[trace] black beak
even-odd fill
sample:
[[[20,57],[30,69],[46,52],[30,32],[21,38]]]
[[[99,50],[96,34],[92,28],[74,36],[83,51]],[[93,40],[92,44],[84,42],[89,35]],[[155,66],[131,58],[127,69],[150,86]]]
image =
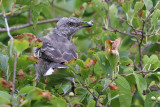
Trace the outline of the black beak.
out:
[[[93,21],[92,20],[90,21],[82,21],[77,27],[83,28],[88,27],[92,27],[93,25]],[[88,25],[83,25],[86,24]]]

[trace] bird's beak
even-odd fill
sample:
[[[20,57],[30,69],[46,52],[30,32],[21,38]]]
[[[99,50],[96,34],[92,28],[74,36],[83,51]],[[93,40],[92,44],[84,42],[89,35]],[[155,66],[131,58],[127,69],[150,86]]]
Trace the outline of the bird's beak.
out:
[[[88,27],[92,27],[93,25],[93,21],[92,20],[90,21],[85,21],[79,22],[81,23],[76,26],[82,28]],[[86,24],[88,25],[85,25]]]

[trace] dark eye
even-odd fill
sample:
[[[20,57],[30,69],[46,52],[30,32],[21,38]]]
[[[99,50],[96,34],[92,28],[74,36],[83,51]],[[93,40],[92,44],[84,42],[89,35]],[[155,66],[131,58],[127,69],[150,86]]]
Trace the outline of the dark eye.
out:
[[[75,24],[73,22],[69,22],[69,26],[73,26]]]

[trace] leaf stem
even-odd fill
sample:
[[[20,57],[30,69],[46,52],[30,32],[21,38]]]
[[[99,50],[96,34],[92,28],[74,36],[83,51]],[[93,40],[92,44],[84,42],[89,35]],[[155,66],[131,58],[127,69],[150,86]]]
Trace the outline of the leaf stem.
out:
[[[17,55],[15,53],[14,66],[13,79],[12,92],[11,100],[12,106],[12,107],[16,107],[15,106],[13,99],[14,99],[15,85],[16,74],[17,60]]]
[[[103,92],[109,87],[109,84],[110,84],[116,80],[117,79],[117,75],[114,79],[112,79],[110,83],[105,87],[104,86],[103,90],[100,91],[98,97],[96,99],[95,107],[99,107],[97,106],[98,102],[98,101]]]

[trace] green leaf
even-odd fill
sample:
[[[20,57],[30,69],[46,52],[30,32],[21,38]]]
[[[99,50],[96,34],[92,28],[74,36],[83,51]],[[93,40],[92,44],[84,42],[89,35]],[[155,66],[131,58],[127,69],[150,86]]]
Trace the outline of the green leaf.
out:
[[[87,77],[88,77],[91,72],[92,71],[88,68],[84,69],[85,68],[81,68],[80,71],[81,75],[84,81]]]
[[[160,67],[160,63],[159,59],[157,55],[151,55],[150,58],[146,55],[144,55],[143,59],[143,63],[145,66],[146,71],[147,70],[151,70],[156,69]]]
[[[134,72],[134,76],[136,81],[138,91],[143,100],[144,100],[143,91],[144,90],[148,89],[147,88],[147,83],[145,79],[143,78],[141,74],[135,74]]]
[[[130,58],[126,57],[120,57],[120,60],[121,66],[128,66],[126,67],[131,66],[133,65],[133,64],[132,60]]]
[[[134,14],[135,14],[140,10],[143,8],[144,4],[145,3],[136,2],[134,9]]]
[[[109,12],[111,25],[113,28],[117,28],[119,25],[119,21],[117,17],[119,16],[117,16],[118,10],[115,4],[112,4],[109,9]]]
[[[123,3],[122,6],[124,12],[127,13],[129,12],[131,4],[130,2],[125,2],[127,3]]]
[[[91,47],[92,49],[92,42],[88,39],[82,39],[78,40],[75,40],[74,42],[76,46],[77,46],[79,51],[82,52],[87,52]]]
[[[46,3],[42,3],[35,5],[31,5],[32,21],[33,21],[33,28],[35,28],[38,21],[38,17],[42,9],[43,8],[48,5],[44,4]]]
[[[48,79],[47,85],[50,86],[51,86],[62,83],[65,84],[67,82],[69,82],[68,78],[73,78],[74,76],[72,72],[69,72],[69,69],[57,69],[59,70],[55,71],[53,75],[47,76],[47,81]]]
[[[112,67],[113,72],[116,68],[119,61],[119,56],[118,56],[114,54],[110,54],[109,50],[108,52],[107,50],[105,55],[109,62]]]
[[[0,67],[5,73],[7,76],[8,63],[8,59],[9,59],[7,55],[0,54],[0,65],[1,63]]]
[[[30,5],[32,3],[30,2],[35,0],[17,0],[16,0],[16,4],[26,5]]]
[[[143,22],[137,17],[134,17],[132,22],[133,26],[139,29],[143,28],[142,27]]]
[[[11,95],[6,92],[2,91],[0,91],[0,103],[3,104],[9,104],[10,102]]]
[[[29,42],[25,40],[20,41],[18,40],[14,40],[14,47],[17,52],[20,53],[22,52],[29,47]]]
[[[34,89],[30,91],[29,92],[26,98],[28,100],[38,100],[42,99],[42,90],[37,88]]]
[[[103,69],[99,63],[96,63],[94,67],[94,72],[97,74],[103,74],[101,75],[106,74]]]
[[[121,106],[118,98],[116,98],[112,100],[111,103],[111,107],[120,107]]]
[[[127,81],[128,81],[130,85],[132,84],[136,84],[134,75],[129,75],[131,76],[127,76],[125,77]],[[130,74],[134,72],[133,68],[132,67],[128,67],[124,69],[123,74]]]
[[[23,94],[27,94],[34,89],[38,88],[37,87],[31,86],[27,86],[23,88],[22,87],[18,94],[19,95]]]
[[[24,70],[30,65],[33,64],[35,64],[35,62],[31,60],[29,60],[29,56],[27,55],[23,55],[19,57],[18,56],[17,65],[17,70],[21,69]]]
[[[2,25],[3,27],[7,26],[5,24],[4,18],[2,17],[0,17],[0,27]]]
[[[160,18],[160,10],[158,9],[156,9],[153,14],[152,17],[152,21],[155,28],[157,25],[157,23]]]
[[[151,100],[152,95],[153,96],[156,97],[156,98],[160,96],[160,91],[156,92],[151,92],[147,94],[144,104],[144,107],[156,107],[156,101]],[[160,107],[160,104],[159,105]],[[157,105],[157,107],[158,107],[158,106]]]
[[[77,88],[76,87],[75,92],[77,92],[77,97],[80,102],[82,102],[84,99],[87,93],[87,91],[85,89],[81,88]]]
[[[110,90],[110,95],[109,93],[110,97],[109,95],[109,100],[111,100],[111,107],[120,107],[119,96],[119,92],[114,90]]]
[[[84,62],[82,60],[78,59],[74,62],[77,64],[81,67],[84,67]]]
[[[153,6],[153,4],[151,0],[143,0],[143,1],[145,5],[147,10],[150,10]]]
[[[56,99],[49,101],[51,102],[53,107],[67,107],[67,104],[65,100],[59,97],[55,98]]]
[[[61,87],[64,93],[66,93],[71,87],[71,85],[62,85],[62,87]]]
[[[106,4],[108,3],[106,3],[102,0],[92,0],[93,4],[93,9],[103,18],[105,18],[106,14],[106,10],[108,10],[109,6]]]
[[[94,107],[95,106],[95,102],[92,98],[88,103],[87,107]]]
[[[131,93],[131,89],[129,84],[125,78],[121,76],[117,76],[119,77],[115,80],[117,87],[118,85],[119,91],[119,97],[120,107],[130,107],[131,106],[132,98]]]
[[[106,77],[111,77],[112,74],[112,68],[108,60],[106,59],[105,54],[104,52],[99,52],[95,54],[95,56],[97,60],[97,62],[101,68],[104,75],[105,76],[106,75]],[[95,68],[95,70],[98,70],[98,71],[95,71],[96,73],[99,73],[99,70]],[[107,75],[106,75],[107,74]]]

